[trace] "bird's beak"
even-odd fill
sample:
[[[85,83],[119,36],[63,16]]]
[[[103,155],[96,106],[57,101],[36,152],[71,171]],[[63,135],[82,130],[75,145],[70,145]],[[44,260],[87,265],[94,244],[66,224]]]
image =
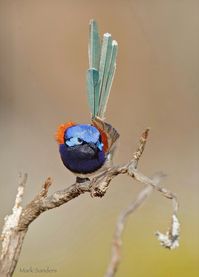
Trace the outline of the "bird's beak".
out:
[[[92,143],[88,143],[89,146],[96,154],[98,150],[98,147],[95,145],[97,144]]]

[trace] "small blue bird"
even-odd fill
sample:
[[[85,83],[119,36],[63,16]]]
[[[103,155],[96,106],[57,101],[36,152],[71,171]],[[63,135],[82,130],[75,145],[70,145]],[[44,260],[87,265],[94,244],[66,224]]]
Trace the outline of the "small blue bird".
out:
[[[92,117],[91,120],[91,124],[76,124],[73,122],[69,122],[61,125],[58,129],[56,136],[57,141],[59,144],[59,152],[64,165],[67,168],[81,178],[88,176],[97,172],[105,166],[111,160],[119,135],[117,131],[109,124],[104,121],[104,116],[116,67],[116,60],[118,45],[116,41],[112,39],[111,35],[108,33],[104,34],[102,44],[99,36],[97,24],[94,20],[90,20],[89,43],[89,68],[87,72],[87,85],[89,105]]]

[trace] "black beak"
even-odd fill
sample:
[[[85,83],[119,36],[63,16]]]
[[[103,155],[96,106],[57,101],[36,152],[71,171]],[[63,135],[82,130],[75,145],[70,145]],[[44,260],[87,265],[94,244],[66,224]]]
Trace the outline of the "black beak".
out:
[[[88,145],[95,153],[95,155],[98,151],[98,149],[96,145],[97,144],[92,143],[88,143]]]

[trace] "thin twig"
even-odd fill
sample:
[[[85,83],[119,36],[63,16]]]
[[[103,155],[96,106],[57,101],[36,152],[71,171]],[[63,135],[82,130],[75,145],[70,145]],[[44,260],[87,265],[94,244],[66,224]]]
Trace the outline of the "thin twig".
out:
[[[146,187],[140,191],[136,198],[119,214],[116,224],[114,235],[113,237],[112,250],[111,258],[106,272],[105,277],[114,277],[117,271],[121,258],[122,237],[123,232],[126,225],[126,221],[127,221],[129,215],[130,215],[138,209],[148,197],[151,193],[153,191],[153,187],[149,185],[148,186],[144,186]],[[153,176],[153,180],[157,185],[164,176],[162,173],[158,173]]]
[[[125,225],[128,215],[129,215],[135,211],[145,200],[153,190],[150,186],[148,186],[140,192],[137,197],[128,207],[121,212],[119,216],[117,221],[113,240],[112,249],[112,253],[110,262],[108,266],[107,273],[106,271],[105,277],[111,277],[115,276],[116,273],[121,259],[121,252],[122,240],[121,238]]]
[[[0,276],[12,276],[18,260],[25,235],[31,222],[37,218],[42,213],[50,209],[56,208],[86,192],[90,193],[91,197],[102,197],[106,192],[113,178],[120,174],[127,174],[136,180],[151,186],[156,190],[162,193],[166,197],[173,200],[174,206],[174,213],[176,216],[177,208],[177,201],[175,195],[163,188],[161,188],[151,179],[145,176],[140,172],[137,171],[138,162],[143,152],[146,142],[149,130],[147,129],[141,136],[138,148],[133,155],[133,160],[122,166],[113,166],[93,178],[82,183],[77,182],[63,190],[55,192],[52,195],[48,196],[49,187],[53,184],[51,178],[48,178],[44,184],[41,190],[28,205],[24,209],[20,206],[23,193],[20,185],[19,188],[20,193],[17,194],[15,205],[20,212],[12,214],[12,222],[16,222],[9,228],[10,216],[5,219],[5,223],[2,234],[2,252],[0,262]],[[174,244],[172,243],[178,241],[178,233],[175,237],[171,234],[176,233],[170,231],[166,239],[171,241],[169,246],[168,241],[165,243],[164,238],[161,233],[157,234],[158,238],[163,246],[172,248]],[[5,235],[7,231],[4,230],[9,230],[9,235]]]

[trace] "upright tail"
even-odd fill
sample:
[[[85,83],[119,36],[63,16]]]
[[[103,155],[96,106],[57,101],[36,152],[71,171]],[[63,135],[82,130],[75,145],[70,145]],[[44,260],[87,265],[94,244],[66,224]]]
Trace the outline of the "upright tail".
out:
[[[101,43],[96,22],[93,20],[90,21],[89,44],[89,68],[87,72],[87,87],[89,104],[92,116],[92,118],[98,117],[104,120],[104,115],[106,111],[107,104],[114,75],[116,68],[116,58],[118,49],[118,45],[116,41],[112,39],[111,34],[105,33],[103,36],[102,45]]]

